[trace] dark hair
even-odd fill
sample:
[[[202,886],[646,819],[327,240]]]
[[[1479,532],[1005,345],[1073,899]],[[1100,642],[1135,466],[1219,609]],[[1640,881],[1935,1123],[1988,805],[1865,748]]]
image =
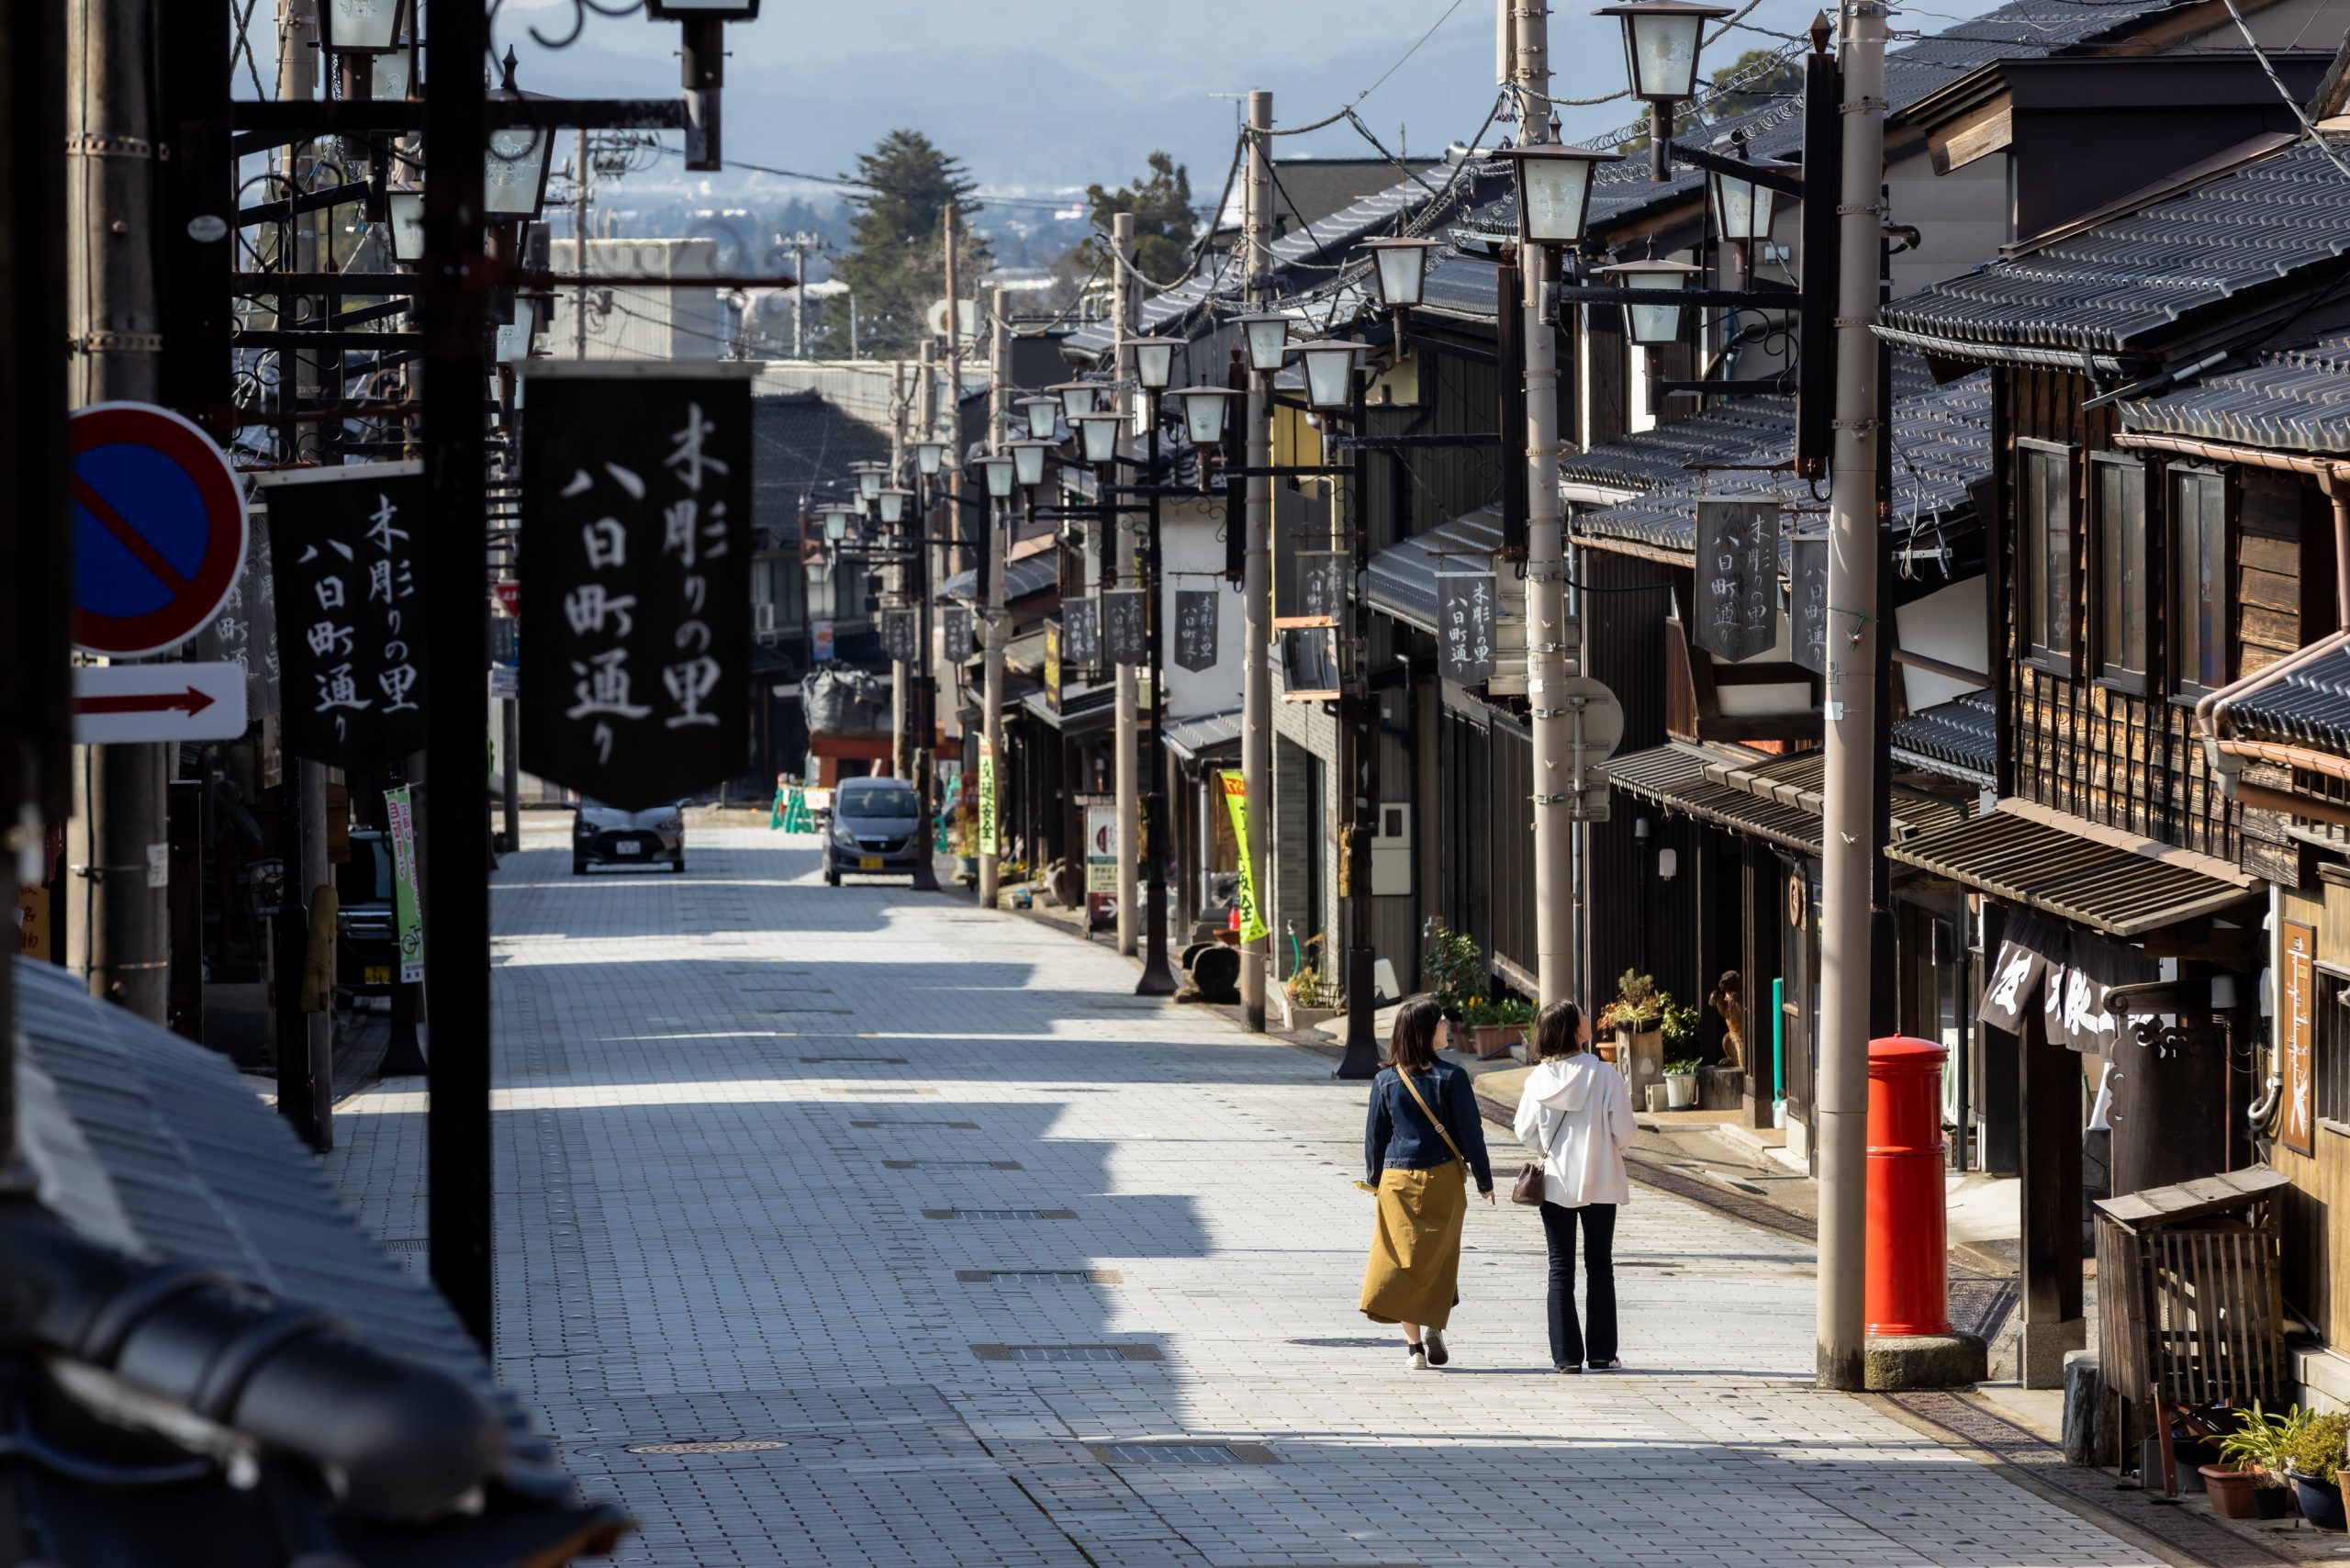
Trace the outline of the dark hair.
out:
[[[1430,998],[1423,996],[1407,1000],[1398,1010],[1392,1026],[1389,1047],[1389,1065],[1398,1069],[1427,1070],[1436,1066],[1434,1040],[1442,1014],[1439,1004]]]
[[[1535,1027],[1535,1053],[1537,1059],[1565,1058],[1582,1052],[1584,1047],[1580,1038],[1583,1013],[1576,1003],[1561,1001],[1546,1005],[1539,1013]]]

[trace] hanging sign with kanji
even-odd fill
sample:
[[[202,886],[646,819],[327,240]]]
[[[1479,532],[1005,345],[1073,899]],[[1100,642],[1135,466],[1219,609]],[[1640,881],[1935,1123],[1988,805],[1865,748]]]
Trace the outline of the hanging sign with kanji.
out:
[[[1097,667],[1102,663],[1100,611],[1098,604],[1090,597],[1065,599],[1062,605],[1061,649],[1063,659],[1073,667],[1090,669]]]
[[[1775,496],[1704,496],[1695,502],[1695,641],[1698,646],[1728,660],[1744,659],[1771,650],[1777,638],[1776,598],[1779,568],[1780,506]]]
[[[522,459],[524,593],[534,611],[521,625],[521,767],[543,778],[628,811],[677,801],[739,774],[749,746],[751,440],[748,380],[676,361],[625,367],[581,362],[591,370],[532,375],[529,391],[532,432]]]
[[[1146,592],[1136,588],[1105,590],[1102,596],[1104,640],[1108,660],[1117,665],[1143,665],[1149,661]]]
[[[371,769],[423,748],[425,590],[417,572],[418,538],[426,527],[427,494],[421,462],[301,469],[263,476],[270,532],[282,699],[282,745],[287,755],[354,771]]]
[[[916,612],[909,608],[882,611],[880,628],[884,648],[894,662],[913,663],[919,659],[919,634]]]
[[[1438,629],[1439,668],[1444,678],[1464,686],[1487,680],[1495,668],[1495,578],[1490,571],[1438,572],[1436,577],[1438,597]]]
[[[1297,612],[1299,619],[1315,619],[1335,623],[1345,609],[1347,582],[1351,562],[1349,554],[1342,551],[1300,551],[1297,557]]]
[[[973,621],[971,610],[962,605],[948,605],[939,610],[940,634],[945,660],[958,665],[973,652]]]
[[[1790,613],[1793,661],[1806,668],[1824,675],[1827,662],[1828,609],[1828,542],[1824,535],[1796,536],[1790,541],[1792,589]]]
[[[1216,664],[1218,648],[1218,607],[1216,591],[1182,589],[1175,593],[1175,661],[1180,668],[1195,672],[1207,670]]]

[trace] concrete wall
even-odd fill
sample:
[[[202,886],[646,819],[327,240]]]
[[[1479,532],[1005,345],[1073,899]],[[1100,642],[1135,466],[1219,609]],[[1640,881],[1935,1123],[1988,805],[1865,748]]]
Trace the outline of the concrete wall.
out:
[[[678,285],[612,287],[610,310],[599,308],[601,290],[588,289],[587,359],[711,359],[722,356],[731,344],[730,317],[715,288]],[[708,239],[589,240],[584,266],[579,264],[577,241],[565,238],[551,242],[550,267],[556,274],[582,272],[591,275],[666,277],[683,280],[714,275],[717,242]],[[560,287],[554,291],[548,350],[556,358],[577,358],[575,326],[578,290]]]

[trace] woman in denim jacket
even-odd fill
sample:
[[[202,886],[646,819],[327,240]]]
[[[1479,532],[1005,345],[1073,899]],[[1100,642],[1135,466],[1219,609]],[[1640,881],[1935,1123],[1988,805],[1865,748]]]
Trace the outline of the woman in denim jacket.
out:
[[[1360,1307],[1374,1322],[1400,1324],[1405,1337],[1408,1371],[1420,1372],[1449,1361],[1441,1334],[1455,1303],[1466,1199],[1464,1182],[1471,1174],[1488,1204],[1494,1196],[1489,1159],[1468,1074],[1437,1058],[1435,1043],[1442,1014],[1436,1002],[1417,997],[1400,1008],[1392,1030],[1388,1065],[1372,1084],[1366,1127],[1367,1185],[1378,1193],[1377,1218]]]

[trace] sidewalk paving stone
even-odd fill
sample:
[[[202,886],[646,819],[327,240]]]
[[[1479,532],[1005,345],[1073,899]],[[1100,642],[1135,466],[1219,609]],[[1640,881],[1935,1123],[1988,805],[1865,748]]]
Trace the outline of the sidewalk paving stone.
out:
[[[1472,1204],[1449,1371],[1406,1376],[1397,1338],[1354,1311],[1372,1212],[1358,1189],[1363,1093],[1311,1054],[1250,1038],[1212,1011],[1134,999],[1134,967],[1102,946],[899,885],[822,886],[811,841],[751,828],[697,828],[687,876],[569,875],[561,832],[532,831],[494,878],[499,1374],[543,1414],[588,1487],[620,1497],[643,1525],[621,1560],[647,1563],[1371,1565],[1577,1562],[2076,1568],[2154,1560],[1854,1398],[1813,1392],[1811,1248],[1648,1190],[1636,1193],[1617,1236],[1628,1373],[1552,1376],[1540,1331],[1543,1243],[1532,1214]],[[345,1104],[330,1170],[367,1225],[387,1238],[422,1235],[422,1084],[390,1080]]]

